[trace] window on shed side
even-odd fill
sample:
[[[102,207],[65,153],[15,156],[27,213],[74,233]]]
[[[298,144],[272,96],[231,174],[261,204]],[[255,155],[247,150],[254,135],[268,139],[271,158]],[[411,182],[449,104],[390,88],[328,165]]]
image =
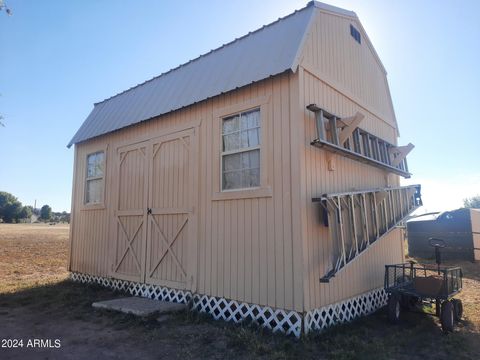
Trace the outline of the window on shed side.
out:
[[[361,44],[361,35],[359,31],[352,25],[350,23],[350,32],[352,37],[360,44]]]
[[[222,176],[222,190],[244,189],[258,187],[260,186],[260,109],[255,109],[224,118],[222,121],[222,152],[221,156]]]
[[[85,204],[98,204],[103,202],[104,182],[104,165],[105,163],[103,150],[98,152],[87,155],[87,162],[85,192]]]

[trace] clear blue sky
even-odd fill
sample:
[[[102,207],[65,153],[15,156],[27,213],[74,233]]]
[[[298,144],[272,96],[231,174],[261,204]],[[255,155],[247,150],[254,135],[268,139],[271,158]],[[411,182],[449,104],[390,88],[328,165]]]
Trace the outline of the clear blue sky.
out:
[[[6,128],[0,128],[0,190],[11,192],[25,204],[50,204],[55,211],[70,210],[73,159],[73,150],[65,146],[91,110],[94,103],[150,78],[304,6],[306,1],[279,0],[247,1],[92,1],[36,1],[6,0],[14,15],[0,14],[0,112],[5,118]],[[411,181],[423,184],[426,211],[444,210],[460,206],[462,198],[480,192],[480,114],[477,109],[480,102],[480,1],[367,1],[330,0],[330,4],[355,11],[360,18],[387,70],[394,105],[401,132],[401,143],[413,142],[416,146],[409,158],[409,166],[414,175]]]

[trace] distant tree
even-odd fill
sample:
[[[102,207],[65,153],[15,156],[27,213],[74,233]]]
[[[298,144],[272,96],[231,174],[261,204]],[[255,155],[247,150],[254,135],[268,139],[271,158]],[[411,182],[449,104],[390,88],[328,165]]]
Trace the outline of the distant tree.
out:
[[[50,220],[54,222],[64,222],[69,223],[70,221],[70,214],[65,211],[62,212],[53,212],[52,211]]]
[[[64,210],[60,216],[60,221],[68,223],[70,223],[70,214],[65,211]]]
[[[465,209],[466,208],[480,208],[480,195],[476,195],[476,196],[471,197],[463,200]]]
[[[22,209],[22,205],[21,203],[17,201],[17,202],[10,203],[5,206],[3,213],[3,221],[7,223],[11,223],[15,221],[13,220],[18,220],[19,216],[19,212],[20,213]]]
[[[12,12],[10,8],[8,7],[7,6],[5,0],[0,0],[0,11],[5,11],[7,15],[12,15]]]
[[[19,214],[19,219],[30,219],[32,215],[33,211],[33,207],[29,206],[24,206],[21,210]]]
[[[50,206],[48,205],[43,205],[40,211],[40,215],[41,219],[46,220],[50,220],[52,214],[52,210]]]
[[[8,192],[0,191],[0,209],[2,209],[5,205],[9,203],[9,202],[18,201],[16,197],[9,193]],[[1,212],[0,214],[1,216]]]
[[[9,223],[13,222],[14,219],[18,219],[20,213],[22,209],[22,205],[20,201],[16,197],[11,194],[7,192],[0,191],[0,218],[2,218],[4,222]]]

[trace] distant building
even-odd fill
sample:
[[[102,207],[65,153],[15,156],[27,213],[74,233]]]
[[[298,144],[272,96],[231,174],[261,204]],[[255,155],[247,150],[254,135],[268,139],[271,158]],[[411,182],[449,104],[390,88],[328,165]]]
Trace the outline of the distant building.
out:
[[[434,249],[430,243],[430,239],[434,238],[443,240],[445,247],[441,250],[442,258],[456,260],[470,260],[468,261],[480,260],[480,209],[457,209],[459,210],[444,212],[432,218],[426,219],[420,217],[407,222],[407,228],[409,252],[410,256],[425,258],[434,258]]]

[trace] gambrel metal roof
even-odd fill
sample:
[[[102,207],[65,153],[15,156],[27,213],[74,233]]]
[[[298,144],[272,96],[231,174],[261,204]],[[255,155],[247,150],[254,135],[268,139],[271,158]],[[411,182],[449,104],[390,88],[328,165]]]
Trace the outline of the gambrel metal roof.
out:
[[[316,8],[346,16],[356,17],[355,13],[314,1],[312,1],[304,8],[229,43],[223,46],[156,77],[96,104],[92,111],[69,143],[68,146],[153,118],[264,79],[288,71],[296,72],[304,40]]]

